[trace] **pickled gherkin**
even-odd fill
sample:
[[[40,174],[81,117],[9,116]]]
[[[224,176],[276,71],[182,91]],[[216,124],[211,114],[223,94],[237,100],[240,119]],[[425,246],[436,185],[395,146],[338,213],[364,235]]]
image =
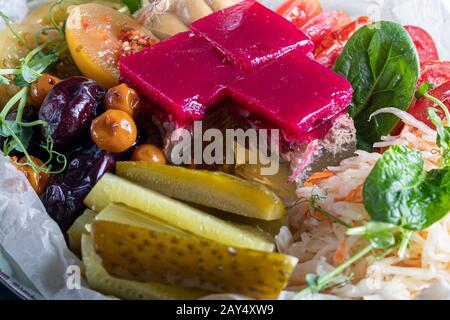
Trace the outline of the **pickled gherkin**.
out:
[[[196,288],[214,292],[230,292],[240,294],[259,299],[276,299],[285,287],[297,262],[296,258],[281,254],[247,249],[210,240],[194,235],[165,224],[156,219],[152,219],[127,208],[113,205],[102,211],[91,225],[91,234],[96,252],[101,258],[103,266],[109,274],[117,278],[142,282],[157,282],[177,286]]]
[[[113,295],[121,299],[140,300],[188,300],[197,299],[209,293],[198,289],[185,288],[172,286],[157,283],[144,283],[120,279],[112,277],[104,268],[101,263],[101,259],[97,255],[94,249],[91,238],[87,235],[82,235],[82,251],[83,261],[85,268],[85,274],[89,285],[92,289],[108,295]]]
[[[68,235],[70,248],[74,253],[79,254],[81,253],[81,239],[83,234],[89,234],[89,233],[86,227],[95,217],[97,213],[87,208],[82,215],[76,219],[76,220],[67,232]]]
[[[218,209],[227,212],[268,221],[278,220],[285,216],[285,209],[283,203],[277,195],[261,184],[249,181],[224,173],[188,169],[180,167],[161,165],[145,162],[118,162],[116,171],[118,175],[173,198],[198,204],[204,206]]]
[[[184,231],[210,240],[217,241],[227,245],[251,249],[266,251],[273,251],[274,247],[273,242],[268,240],[259,234],[241,228],[171,198],[114,175],[110,174],[105,174],[94,187],[85,199],[85,204],[93,210],[99,212],[112,203],[120,203],[140,211],[148,217],[162,221],[165,224]]]

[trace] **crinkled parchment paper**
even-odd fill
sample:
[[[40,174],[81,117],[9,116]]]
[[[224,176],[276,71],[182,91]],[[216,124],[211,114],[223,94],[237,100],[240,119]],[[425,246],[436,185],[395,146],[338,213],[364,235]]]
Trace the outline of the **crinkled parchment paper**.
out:
[[[81,263],[78,258],[68,250],[64,238],[55,222],[48,217],[42,204],[25,179],[6,158],[0,155],[0,244],[1,256],[7,257],[9,262],[10,270],[0,270],[0,272],[8,273],[20,283],[39,292],[45,299],[107,299],[104,295],[95,292],[82,285],[81,289],[68,289],[66,284],[68,277],[67,268],[74,265],[78,267]],[[326,10],[344,10],[353,16],[364,15],[369,15],[375,20],[385,19],[422,27],[431,33],[437,42],[442,59],[450,59],[450,41],[446,39],[448,30],[450,30],[450,1],[444,0],[322,0],[323,5]],[[4,10],[13,20],[18,21],[26,15],[26,0],[0,0],[0,10]],[[449,298],[450,284],[439,282],[436,285],[422,292],[420,298],[428,299]],[[215,295],[211,298],[236,299],[240,297],[235,295]],[[264,2],[272,7],[276,7],[283,0],[269,0]],[[327,295],[317,295],[317,299],[328,299]],[[283,293],[283,297],[288,297],[289,293]]]

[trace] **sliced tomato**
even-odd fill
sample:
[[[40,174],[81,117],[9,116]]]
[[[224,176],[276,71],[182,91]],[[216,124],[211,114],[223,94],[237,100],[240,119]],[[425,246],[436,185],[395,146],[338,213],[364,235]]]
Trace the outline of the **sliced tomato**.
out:
[[[315,59],[322,64],[327,67],[332,67],[341,53],[345,45],[350,37],[358,30],[362,27],[371,23],[370,18],[366,16],[362,16],[338,30],[330,34],[316,47],[315,54]]]
[[[330,11],[321,13],[304,24],[301,29],[305,34],[309,36],[316,46],[320,44],[323,39],[330,34],[338,30],[352,22],[351,17],[346,13],[342,11]]]
[[[405,26],[404,28],[408,31],[418,51],[419,57],[421,64],[430,61],[435,61],[439,60],[439,56],[437,48],[435,43],[432,37],[428,32],[423,29],[419,27],[413,26]]]
[[[407,111],[417,119],[425,123],[432,128],[434,128],[434,126],[430,120],[429,121],[427,110],[431,107],[435,107],[439,109],[437,105],[436,105],[431,101],[425,98],[422,98],[413,105]],[[445,105],[450,108],[450,81],[448,81],[429,92],[431,95],[444,102]]]
[[[323,11],[321,6],[319,0],[288,0],[275,11],[290,21],[299,28],[312,18],[318,15]]]
[[[421,71],[418,83],[419,86],[423,81],[425,81],[432,84],[436,86],[439,86],[445,82],[450,81],[450,62],[445,62],[432,61],[424,63],[421,67]]]

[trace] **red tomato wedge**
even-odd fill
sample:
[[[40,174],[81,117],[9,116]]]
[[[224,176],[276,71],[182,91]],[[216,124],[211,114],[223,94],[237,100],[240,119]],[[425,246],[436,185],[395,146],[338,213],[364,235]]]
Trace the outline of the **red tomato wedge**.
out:
[[[366,16],[362,16],[338,30],[330,34],[316,47],[315,54],[315,59],[320,63],[327,67],[332,67],[335,63],[337,59],[342,51],[349,38],[358,30],[362,27],[371,23],[370,18]]]
[[[312,18],[318,15],[323,11],[319,0],[288,0],[275,11],[291,22],[299,28]]]
[[[405,26],[404,28],[408,31],[417,49],[419,56],[421,64],[430,61],[435,61],[439,60],[439,56],[437,48],[435,43],[432,37],[428,32],[423,29],[419,27],[413,26]]]
[[[320,44],[324,38],[333,32],[338,30],[352,22],[351,17],[346,13],[342,11],[329,11],[321,13],[315,17],[310,20],[301,27],[301,31],[310,37],[316,46]]]
[[[427,112],[428,108],[435,107],[440,110],[440,108],[431,101],[425,98],[422,98],[413,105],[407,111],[417,119],[425,123],[432,128],[436,128],[429,119]],[[430,91],[431,95],[444,102],[445,105],[450,108],[450,81],[449,81]],[[444,113],[439,113],[442,115]]]
[[[421,71],[418,83],[419,86],[423,81],[425,81],[434,85],[439,86],[445,82],[450,81],[450,61],[444,62],[432,61],[424,63],[421,67]]]

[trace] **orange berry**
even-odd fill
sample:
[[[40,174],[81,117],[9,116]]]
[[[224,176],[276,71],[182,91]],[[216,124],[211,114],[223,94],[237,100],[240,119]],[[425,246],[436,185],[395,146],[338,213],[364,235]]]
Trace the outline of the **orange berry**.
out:
[[[133,152],[130,159],[133,161],[143,161],[162,164],[166,164],[166,159],[164,154],[161,149],[156,146],[149,144],[145,144],[138,146]]]
[[[133,146],[136,141],[137,135],[137,128],[135,122],[125,111],[110,109],[95,119],[91,125],[91,137],[100,149],[114,153],[121,153]]]
[[[140,100],[139,96],[136,91],[132,89],[125,84],[121,84],[110,89],[109,89],[105,97],[105,107],[107,110],[112,109],[121,110],[125,112],[131,116],[131,117],[135,118],[140,106]]]
[[[60,80],[52,75],[45,74],[30,86],[29,99],[30,104],[39,110],[43,102],[48,94],[52,89]]]
[[[42,194],[45,190],[48,184],[49,179],[50,175],[41,171],[37,172],[32,168],[29,164],[25,165],[28,161],[26,157],[24,157],[19,160],[18,165],[16,165],[19,170],[23,172],[26,177],[31,185],[38,195]],[[34,164],[38,166],[45,167],[44,163],[39,159],[35,157],[31,156],[30,157]]]

